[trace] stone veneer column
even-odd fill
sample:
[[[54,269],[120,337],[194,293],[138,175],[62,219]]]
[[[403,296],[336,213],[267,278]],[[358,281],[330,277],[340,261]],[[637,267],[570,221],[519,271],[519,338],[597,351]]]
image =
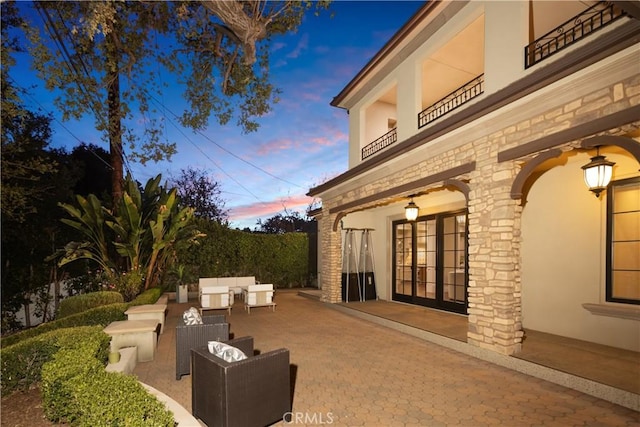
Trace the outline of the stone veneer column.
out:
[[[332,303],[336,303],[341,301],[341,230],[333,231],[333,225],[337,217],[335,214],[329,214],[328,209],[323,210],[323,218],[320,223],[321,249],[322,253],[321,272],[321,282],[322,294],[321,301]]]
[[[508,355],[518,352],[521,348],[522,337],[521,300],[519,261],[520,247],[520,223],[521,207],[510,196],[510,187],[519,168],[512,162],[496,163],[497,149],[505,144],[503,132],[483,140],[476,149],[479,154],[476,172],[472,175],[469,199],[469,270],[468,307],[469,321],[467,339],[469,344],[485,348]]]

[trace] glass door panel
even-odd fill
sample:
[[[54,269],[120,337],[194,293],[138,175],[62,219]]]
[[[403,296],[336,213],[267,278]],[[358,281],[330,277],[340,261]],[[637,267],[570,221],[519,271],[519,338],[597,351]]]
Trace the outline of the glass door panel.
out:
[[[415,296],[419,298],[432,299],[436,298],[436,238],[436,223],[435,219],[417,221],[416,225],[417,229],[416,244],[418,253],[417,262],[417,272],[416,283],[417,291]]]
[[[467,235],[466,212],[461,213],[444,213],[422,218],[414,222],[397,221],[393,223],[393,237],[394,241],[393,260],[394,265],[393,280],[393,299],[395,300],[458,312],[466,314],[467,252]]]
[[[466,215],[460,214],[458,215],[448,216],[443,218],[443,282],[444,286],[443,293],[443,300],[447,302],[460,303],[464,303],[466,298],[466,276],[465,272],[466,244]]]
[[[394,294],[410,297],[413,292],[413,282],[412,278],[413,262],[412,227],[411,223],[396,224],[394,232],[395,238],[395,251],[394,255],[395,261],[395,281]]]

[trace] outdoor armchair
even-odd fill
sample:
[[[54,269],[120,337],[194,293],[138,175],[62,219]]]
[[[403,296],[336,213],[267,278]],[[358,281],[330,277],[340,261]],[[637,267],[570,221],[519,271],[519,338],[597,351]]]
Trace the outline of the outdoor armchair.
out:
[[[229,286],[216,284],[216,278],[199,278],[199,295],[201,310],[205,310],[226,309],[230,315],[234,301],[234,291],[229,289]]]
[[[210,353],[206,345],[192,349],[192,413],[209,427],[220,426],[228,426],[261,427],[281,421],[291,409],[290,359],[289,350],[284,348],[256,355],[253,354],[253,337],[243,337],[225,342],[245,352],[247,359],[233,362],[228,362]]]
[[[224,315],[212,315],[210,316],[202,316],[203,324],[189,325],[184,324],[184,320],[180,319],[176,328],[176,379],[180,380],[182,376],[190,374],[190,349],[207,345],[208,341],[225,341],[229,339],[229,324],[227,323]]]
[[[244,292],[244,297],[245,309],[249,314],[252,307],[271,307],[274,312],[275,310],[276,304],[273,300],[275,291],[273,284],[257,284],[255,285],[249,285]]]

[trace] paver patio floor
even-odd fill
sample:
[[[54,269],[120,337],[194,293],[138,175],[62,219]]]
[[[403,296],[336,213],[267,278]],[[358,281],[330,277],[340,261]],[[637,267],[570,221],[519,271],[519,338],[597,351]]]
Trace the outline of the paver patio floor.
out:
[[[524,426],[640,426],[640,413],[576,391],[493,364],[347,314],[291,291],[278,291],[276,312],[266,308],[253,309],[250,315],[243,310],[241,301],[236,302],[231,315],[227,317],[232,335],[236,337],[253,335],[256,349],[264,352],[283,347],[289,348],[295,371],[293,394],[293,420],[285,425],[386,426],[477,426],[500,425],[513,427]],[[134,372],[141,381],[167,394],[190,411],[191,407],[191,376],[184,376],[179,382],[175,378],[175,327],[184,310],[198,304],[195,300],[185,304],[169,303],[164,335],[160,335],[155,361],[138,364]]]

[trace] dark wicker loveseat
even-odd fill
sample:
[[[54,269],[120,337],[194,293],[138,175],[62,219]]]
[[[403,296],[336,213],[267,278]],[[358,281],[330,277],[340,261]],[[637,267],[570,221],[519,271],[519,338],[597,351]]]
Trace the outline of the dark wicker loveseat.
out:
[[[210,353],[206,346],[192,349],[192,413],[209,427],[228,426],[259,427],[269,425],[282,420],[291,410],[290,357],[288,349],[280,349],[256,355],[253,355],[253,337],[243,337],[226,342],[243,351],[249,358],[233,362],[228,362]]]
[[[203,324],[195,325],[185,325],[182,319],[176,327],[176,379],[180,380],[182,376],[190,374],[190,364],[191,360],[190,349],[208,345],[208,341],[227,341],[229,338],[229,324],[227,323],[224,315],[213,315],[209,316],[202,316]]]

